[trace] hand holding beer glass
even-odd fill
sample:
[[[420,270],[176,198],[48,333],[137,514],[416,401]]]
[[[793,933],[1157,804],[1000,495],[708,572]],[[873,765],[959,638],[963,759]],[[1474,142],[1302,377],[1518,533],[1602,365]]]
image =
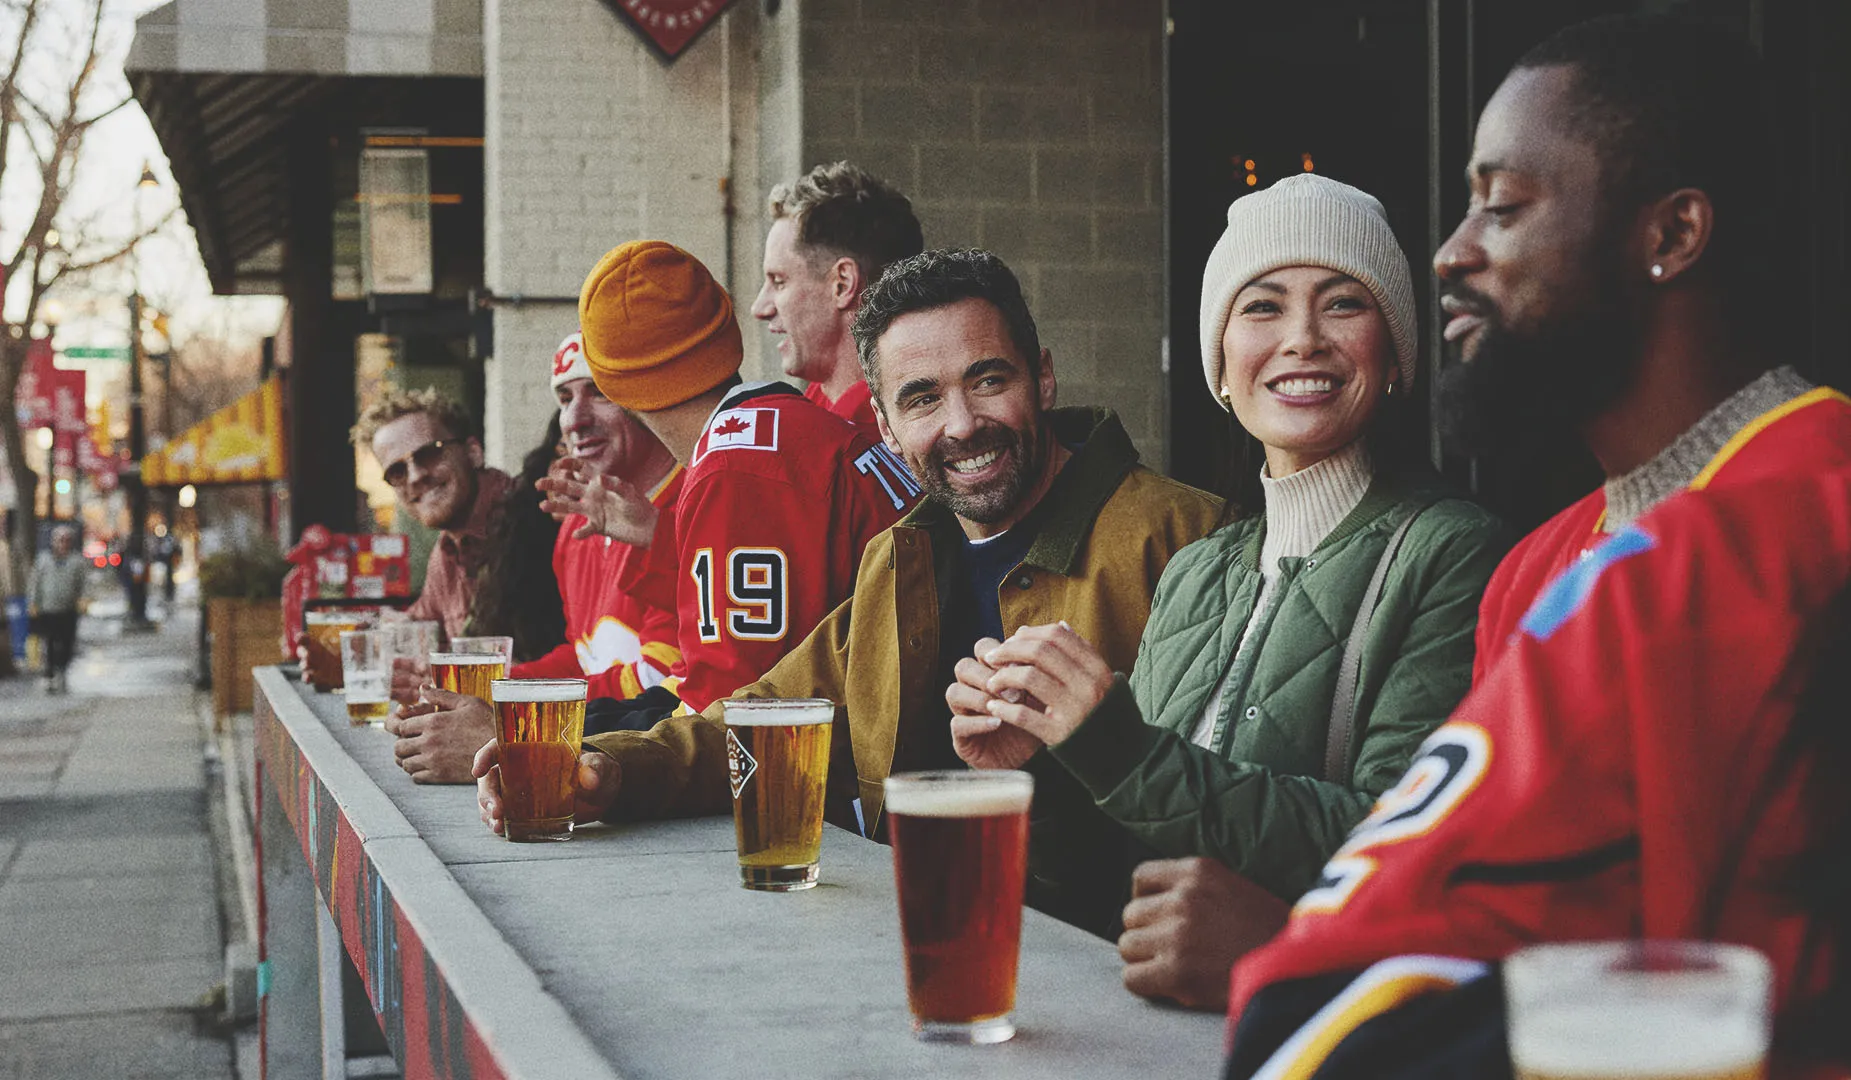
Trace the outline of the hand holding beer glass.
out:
[[[343,692],[350,721],[354,726],[381,726],[390,710],[391,651],[389,633],[381,630],[343,631],[339,636],[339,651],[344,685]]]
[[[494,680],[490,689],[497,719],[497,745],[505,837],[515,842],[569,840],[573,828],[578,760],[583,734],[587,687],[584,679]]]
[[[1765,1076],[1770,1034],[1772,970],[1767,958],[1753,948],[1705,942],[1652,940],[1542,944],[1517,951],[1504,962],[1511,1063],[1519,1080],[1759,1080]]]
[[[827,699],[745,699],[725,701],[726,739],[741,877],[744,888],[768,891],[791,891],[811,888],[817,883],[824,798],[835,706]]]
[[[885,810],[893,852],[909,998],[915,1036],[923,1040],[984,1044],[1002,1042],[1014,1036],[1013,1012],[1027,864],[1028,814],[1033,792],[1033,776],[1019,771],[946,771],[894,775],[885,780]]]

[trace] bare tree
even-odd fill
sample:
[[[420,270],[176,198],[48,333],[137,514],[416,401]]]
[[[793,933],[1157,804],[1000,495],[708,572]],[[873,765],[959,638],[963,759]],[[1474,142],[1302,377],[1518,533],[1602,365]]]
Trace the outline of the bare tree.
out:
[[[11,0],[0,7],[16,31],[0,80],[0,182],[37,190],[36,208],[29,220],[0,222],[0,232],[18,239],[10,254],[0,248],[0,260],[17,318],[7,319],[0,335],[0,440],[19,498],[10,538],[11,564],[1,569],[9,595],[22,592],[37,529],[33,493],[39,480],[28,461],[15,403],[30,336],[45,295],[62,281],[125,258],[139,241],[159,229],[165,219],[131,237],[107,237],[102,212],[77,219],[68,201],[82,168],[85,140],[97,123],[131,102],[129,96],[113,97],[101,72],[105,0],[86,0],[80,17],[63,24],[51,17],[52,0]],[[0,674],[11,664],[8,650],[0,649]],[[30,182],[22,184],[15,173],[31,169]]]

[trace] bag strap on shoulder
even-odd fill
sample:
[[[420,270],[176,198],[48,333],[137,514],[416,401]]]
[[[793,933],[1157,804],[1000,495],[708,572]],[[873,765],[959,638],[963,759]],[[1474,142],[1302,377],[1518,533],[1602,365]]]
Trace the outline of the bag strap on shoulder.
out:
[[[1328,782],[1348,784],[1356,719],[1356,695],[1363,653],[1389,567],[1413,523],[1433,502],[1425,501],[1416,505],[1390,536],[1364,593],[1344,649],[1328,722],[1323,777]]]

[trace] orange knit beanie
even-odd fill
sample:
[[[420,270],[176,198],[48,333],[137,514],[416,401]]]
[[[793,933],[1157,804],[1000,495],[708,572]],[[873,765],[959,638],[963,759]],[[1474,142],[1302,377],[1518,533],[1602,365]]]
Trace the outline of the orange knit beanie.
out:
[[[579,320],[586,355],[594,382],[606,398],[634,411],[657,411],[681,404],[715,387],[737,372],[744,356],[742,340],[727,293],[695,257],[672,245],[658,241],[633,241],[609,251],[586,277],[579,300]]]

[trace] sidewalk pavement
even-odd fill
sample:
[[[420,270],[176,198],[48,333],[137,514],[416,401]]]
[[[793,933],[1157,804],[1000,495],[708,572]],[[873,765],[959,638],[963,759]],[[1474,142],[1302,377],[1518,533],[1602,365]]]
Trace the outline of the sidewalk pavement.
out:
[[[224,979],[224,943],[205,764],[209,702],[191,688],[197,615],[183,604],[157,632],[122,635],[120,618],[93,612],[80,623],[80,642],[67,696],[46,696],[41,678],[23,676],[0,683],[0,959],[0,1080],[59,1080],[99,1077],[145,1080],[232,1080],[232,1046],[217,1024],[216,992]]]

